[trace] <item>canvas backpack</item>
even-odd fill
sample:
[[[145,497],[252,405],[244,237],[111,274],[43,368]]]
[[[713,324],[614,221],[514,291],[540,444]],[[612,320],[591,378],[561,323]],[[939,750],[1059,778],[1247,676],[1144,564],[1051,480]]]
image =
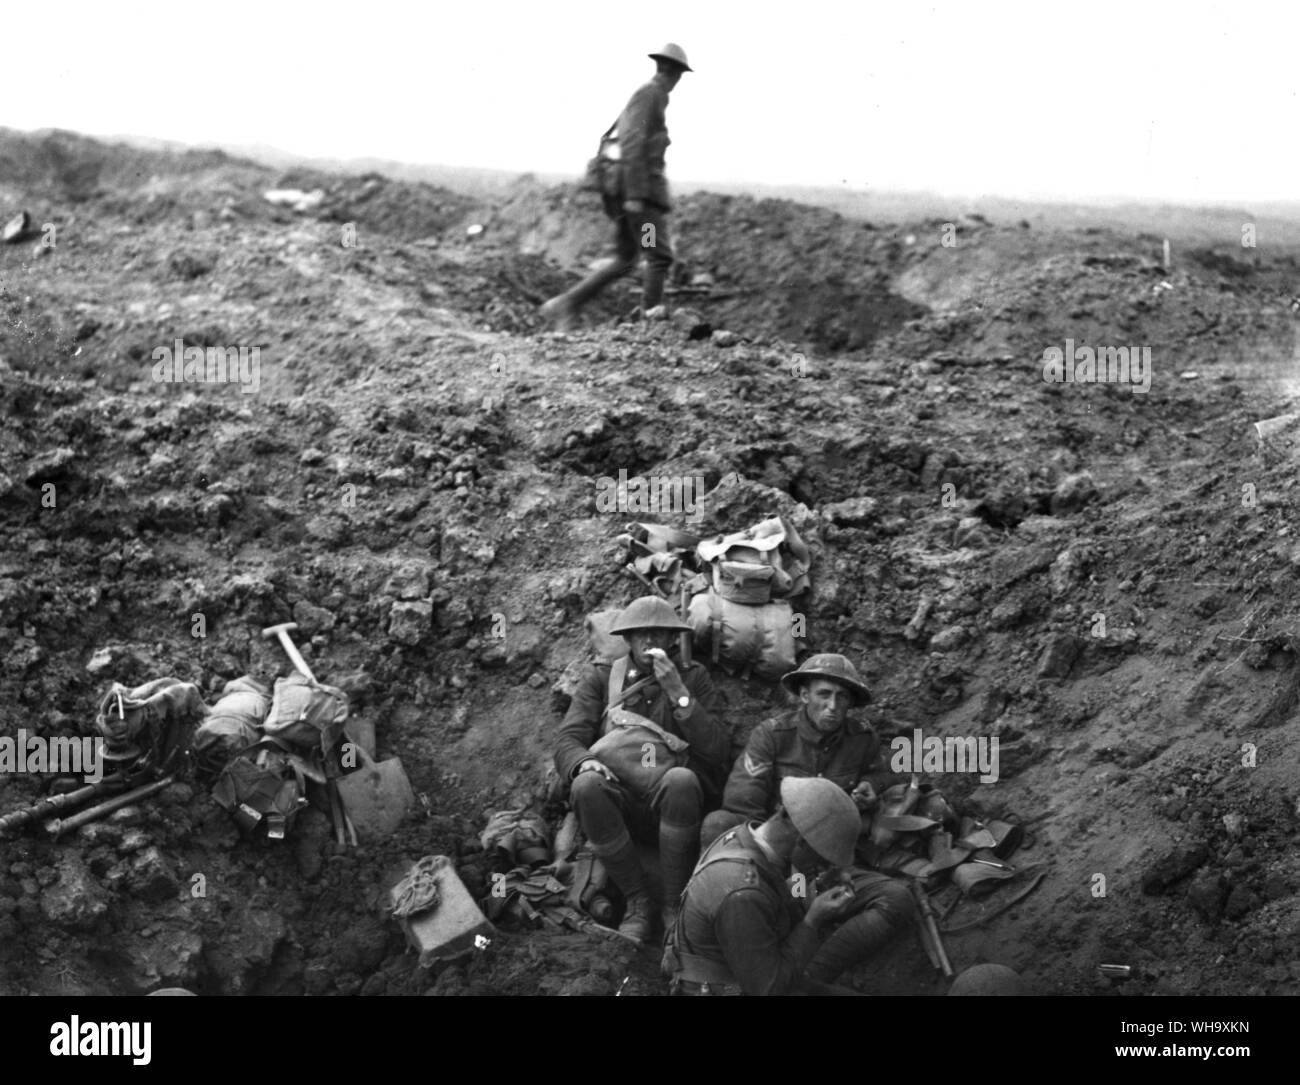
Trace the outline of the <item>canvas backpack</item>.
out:
[[[266,735],[282,740],[300,754],[318,750],[328,759],[343,733],[349,710],[348,697],[342,690],[316,682],[295,671],[290,677],[276,679],[271,707],[262,728]]]
[[[285,743],[273,738],[263,738],[238,752],[222,769],[212,789],[213,799],[232,816],[241,829],[249,833],[264,831],[268,839],[283,839],[300,810],[307,805],[306,780],[311,779],[319,783],[325,783],[324,773],[291,750]]]

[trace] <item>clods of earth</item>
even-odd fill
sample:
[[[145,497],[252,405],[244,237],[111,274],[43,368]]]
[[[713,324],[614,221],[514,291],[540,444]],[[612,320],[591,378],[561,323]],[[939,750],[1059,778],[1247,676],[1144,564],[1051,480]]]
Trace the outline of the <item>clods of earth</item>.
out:
[[[597,480],[620,473],[704,478],[706,534],[785,514],[813,549],[813,585],[804,607],[809,649],[843,651],[859,662],[875,693],[867,714],[886,739],[915,729],[1000,739],[999,781],[945,780],[945,791],[971,811],[1028,822],[1031,859],[1050,873],[1022,903],[949,939],[954,965],[1005,962],[1042,993],[1300,994],[1300,828],[1297,473],[1287,454],[1259,448],[1251,423],[1295,410],[1295,253],[1178,245],[1167,269],[1155,237],[980,220],[869,222],[785,201],[697,194],[679,201],[672,319],[630,323],[636,284],[620,283],[567,335],[546,330],[534,310],[600,256],[606,227],[590,197],[526,180],[492,201],[416,183],[269,169],[216,152],[150,153],[58,134],[2,135],[0,213],[29,212],[31,229],[0,248],[0,734],[82,735],[108,685],[168,676],[199,684],[210,704],[228,679],[289,673],[262,627],[293,620],[313,669],[376,726],[380,757],[400,756],[422,804],[395,836],[354,849],[335,845],[324,813],[306,811],[285,842],[247,841],[204,791],[184,782],[57,842],[34,830],[0,840],[0,994],[129,993],[182,985],[205,994],[662,993],[657,957],[591,935],[502,928],[490,947],[449,968],[420,970],[386,909],[388,887],[422,854],[448,854],[472,893],[485,893],[492,868],[477,839],[490,811],[540,802],[558,718],[587,652],[583,616],[640,595],[614,540],[637,515],[599,513]],[[1150,347],[1150,387],[1044,382],[1043,351],[1074,345]],[[155,381],[156,350],[184,345],[258,348],[256,379],[198,384]],[[918,943],[907,942],[853,978],[863,989],[902,994],[943,990]],[[719,676],[736,737],[784,703],[774,685]],[[38,799],[38,781],[0,777],[0,813]],[[294,205],[265,200],[272,188],[314,193]],[[1132,967],[1122,986],[1098,974],[1100,962]]]

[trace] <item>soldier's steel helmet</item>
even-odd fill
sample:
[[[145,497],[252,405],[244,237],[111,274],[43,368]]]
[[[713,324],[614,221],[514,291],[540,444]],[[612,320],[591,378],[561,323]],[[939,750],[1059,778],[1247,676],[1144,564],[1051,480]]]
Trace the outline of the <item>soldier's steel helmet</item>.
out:
[[[818,677],[828,678],[841,683],[849,689],[856,705],[866,704],[869,699],[869,689],[862,681],[852,663],[843,655],[832,653],[823,653],[809,657],[795,671],[789,672],[781,678],[781,685],[792,694],[797,695],[799,687],[809,678]]]
[[[687,61],[686,55],[683,49],[674,43],[668,43],[658,52],[648,54],[650,58],[658,60],[665,60],[677,63],[684,71],[693,72]]]
[[[1030,993],[1028,987],[1017,973],[1005,965],[986,963],[969,967],[957,976],[947,994],[956,996],[977,995],[1025,995]]]
[[[861,815],[855,803],[842,788],[824,777],[787,777],[781,781],[780,790],[781,801],[791,821],[805,842],[821,857],[834,865],[843,867],[853,864],[855,844],[862,828]]]
[[[624,634],[638,630],[653,629],[662,629],[676,632],[691,631],[692,627],[680,620],[671,606],[659,596],[645,596],[635,600],[624,609],[609,628],[611,634]]]

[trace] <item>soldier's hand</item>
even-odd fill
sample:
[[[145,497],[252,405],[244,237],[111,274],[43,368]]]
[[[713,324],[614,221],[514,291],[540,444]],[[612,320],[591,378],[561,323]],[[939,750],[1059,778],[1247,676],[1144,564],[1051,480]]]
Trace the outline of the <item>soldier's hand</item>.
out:
[[[645,208],[645,201],[637,199],[627,199],[623,205],[623,210],[628,213],[633,214],[639,214],[644,212]]]
[[[874,811],[879,804],[879,799],[873,787],[869,781],[863,780],[850,792],[850,796],[861,811],[866,812]]]
[[[689,692],[686,688],[675,665],[662,649],[654,648],[647,651],[651,659],[655,677],[661,687],[674,701],[683,696],[688,696]]]
[[[588,771],[596,771],[603,775],[607,780],[617,783],[618,779],[617,775],[607,766],[603,763],[593,758],[589,758],[580,764],[577,775],[581,774]]]
[[[853,891],[845,885],[838,885],[818,895],[810,904],[806,918],[811,925],[819,929],[839,918],[847,911],[854,899]]]

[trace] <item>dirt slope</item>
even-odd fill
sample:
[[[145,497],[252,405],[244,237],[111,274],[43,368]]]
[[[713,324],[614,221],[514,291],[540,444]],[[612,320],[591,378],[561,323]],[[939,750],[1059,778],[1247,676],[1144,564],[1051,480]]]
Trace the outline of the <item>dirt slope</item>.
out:
[[[944,783],[970,809],[1025,819],[1048,878],[1021,905],[950,942],[955,964],[1005,961],[1046,992],[1109,992],[1094,965],[1127,962],[1138,974],[1123,992],[1300,993],[1297,740],[1295,468],[1260,458],[1249,423],[1295,408],[1294,254],[1177,248],[1171,273],[1159,267],[1159,238],[1050,232],[959,218],[952,248],[938,219],[887,230],[787,202],[701,195],[684,198],[675,219],[683,285],[707,271],[716,297],[679,295],[700,317],[669,324],[616,323],[637,302],[633,283],[621,284],[576,334],[545,334],[532,310],[600,253],[604,225],[586,197],[528,182],[491,207],[427,185],[270,171],[217,154],[146,154],[70,136],[8,136],[0,156],[0,209],[56,224],[55,243],[0,246],[0,410],[0,732],[80,733],[108,684],[173,675],[214,694],[237,675],[288,673],[259,628],[294,619],[317,670],[378,725],[380,756],[400,755],[428,809],[390,841],[344,854],[312,811],[283,845],[242,844],[223,813],[187,784],[58,845],[32,832],[0,841],[0,993],[125,992],[181,983],[207,993],[584,992],[658,993],[656,961],[590,937],[504,930],[489,952],[437,976],[417,970],[381,905],[385,888],[412,858],[445,851],[478,893],[491,873],[476,840],[490,810],[537,799],[564,695],[585,652],[583,614],[636,596],[612,541],[629,518],[595,511],[596,479],[619,472],[704,475],[708,531],[742,526],[771,511],[788,514],[815,548],[808,648],[845,651],[861,662],[877,693],[868,714],[887,738],[916,728],[1001,739],[1001,781]],[[1151,390],[1043,382],[1043,350],[1075,344],[1150,346]],[[180,338],[188,345],[260,347],[258,386],[155,383],[153,351]],[[862,984],[904,994],[940,990],[918,947],[906,944]],[[723,676],[729,721],[739,734],[782,702],[775,688]],[[325,200],[305,215],[263,201],[268,187],[323,188]],[[0,775],[0,812],[34,799],[33,781]],[[733,346],[687,336],[702,321],[737,333]],[[916,637],[903,635],[923,597],[933,604]]]

